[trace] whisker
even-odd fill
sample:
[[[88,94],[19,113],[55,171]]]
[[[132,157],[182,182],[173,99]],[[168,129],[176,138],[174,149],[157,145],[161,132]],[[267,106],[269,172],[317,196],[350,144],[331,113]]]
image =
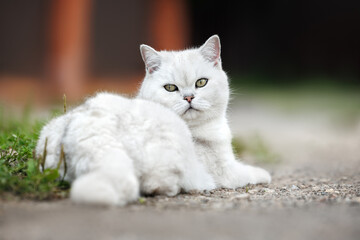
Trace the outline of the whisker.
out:
[[[178,103],[173,106],[173,110],[178,114],[182,114],[186,108],[186,104],[180,103]]]

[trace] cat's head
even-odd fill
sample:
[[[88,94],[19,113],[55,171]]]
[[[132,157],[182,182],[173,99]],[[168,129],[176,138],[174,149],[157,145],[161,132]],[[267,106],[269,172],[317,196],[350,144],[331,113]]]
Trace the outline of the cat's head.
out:
[[[229,98],[229,90],[227,77],[221,66],[220,49],[220,41],[218,35],[211,36],[200,48],[178,51],[157,51],[146,45],[141,45],[140,50],[146,69],[146,75],[139,91],[139,97],[145,99],[157,102],[172,109],[180,116],[189,123],[214,119],[225,114]]]

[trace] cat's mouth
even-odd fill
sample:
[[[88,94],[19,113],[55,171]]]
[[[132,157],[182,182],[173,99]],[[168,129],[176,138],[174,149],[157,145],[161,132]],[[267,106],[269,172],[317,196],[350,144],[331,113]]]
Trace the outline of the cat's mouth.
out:
[[[184,111],[183,115],[190,111],[199,111],[199,110],[194,108],[191,106],[190,105],[188,109]]]

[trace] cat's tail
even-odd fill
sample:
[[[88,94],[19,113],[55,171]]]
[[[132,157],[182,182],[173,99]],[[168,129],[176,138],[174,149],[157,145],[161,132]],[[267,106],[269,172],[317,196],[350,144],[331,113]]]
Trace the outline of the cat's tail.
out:
[[[104,159],[101,163],[101,166],[77,178],[73,183],[70,193],[70,197],[73,202],[80,203],[102,205],[110,205],[123,206],[130,202],[136,201],[139,197],[139,183],[134,172],[131,159],[126,158],[122,155],[112,154],[113,158]]]

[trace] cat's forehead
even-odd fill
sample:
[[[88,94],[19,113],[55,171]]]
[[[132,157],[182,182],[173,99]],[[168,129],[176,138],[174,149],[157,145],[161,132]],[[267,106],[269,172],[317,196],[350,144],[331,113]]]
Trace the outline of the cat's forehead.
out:
[[[189,63],[195,63],[203,60],[203,59],[200,53],[197,49],[187,49],[189,50],[177,51],[161,51],[162,61],[174,64],[175,65],[179,65]]]
[[[177,51],[179,52],[173,51],[165,51],[161,52],[162,62],[163,67],[162,71],[171,75],[171,79],[167,79],[175,82],[179,84],[188,85],[192,85],[202,73],[207,64],[206,62],[197,49],[189,49],[191,50]]]

